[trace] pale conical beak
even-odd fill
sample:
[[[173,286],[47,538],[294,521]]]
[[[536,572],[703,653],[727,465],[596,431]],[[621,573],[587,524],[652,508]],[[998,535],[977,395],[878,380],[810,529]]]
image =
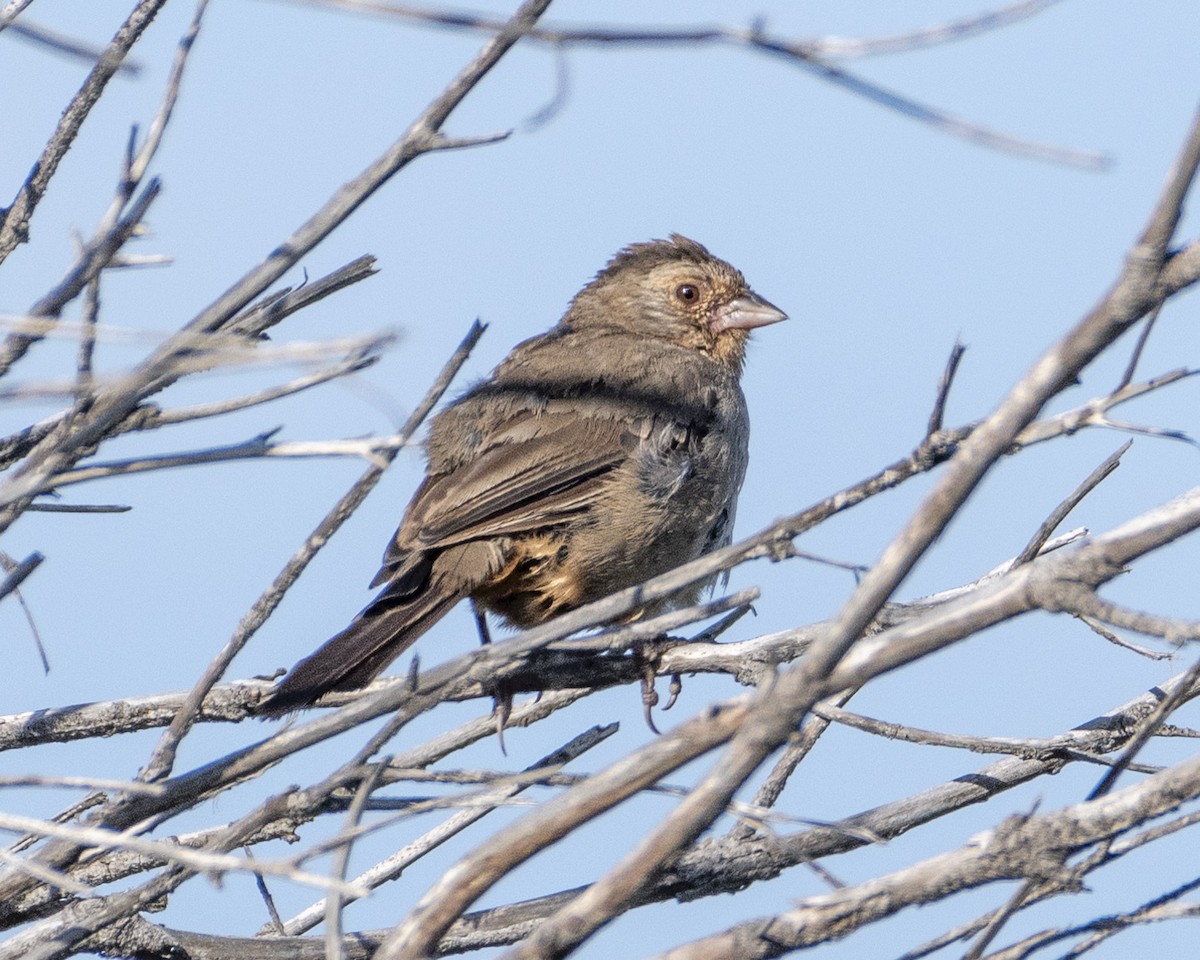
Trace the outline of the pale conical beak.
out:
[[[749,292],[716,310],[709,322],[709,328],[715,334],[732,329],[751,329],[779,322],[787,319],[787,315],[772,304],[753,292]]]

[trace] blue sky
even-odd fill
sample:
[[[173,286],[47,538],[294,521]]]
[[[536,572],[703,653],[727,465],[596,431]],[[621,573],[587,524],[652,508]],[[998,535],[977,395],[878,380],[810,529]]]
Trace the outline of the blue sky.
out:
[[[1041,351],[1103,295],[1146,217],[1196,108],[1200,7],[1180,0],[1143,4],[1067,0],[1024,22],[968,40],[845,64],[883,87],[1016,136],[1109,155],[1104,172],[1067,168],[982,149],[856,97],[780,60],[725,46],[567,50],[565,101],[547,124],[528,123],[555,95],[556,55],[545,48],[516,49],[453,116],[446,129],[457,136],[514,129],[505,143],[421,158],[385,187],[303,263],[315,278],[366,252],[377,256],[380,274],[292,318],[273,337],[283,344],[394,329],[399,343],[369,372],[273,406],[111,443],[105,458],[231,443],[281,425],[285,440],[386,434],[405,417],[475,317],[490,324],[459,384],[485,374],[513,344],[552,325],[574,292],[624,243],[681,231],[732,262],[792,320],[756,333],[744,379],[755,430],[736,531],[743,536],[883,467],[920,440],[945,358],[957,337],[968,346],[946,420],[959,424],[986,414]],[[136,252],[170,254],[171,267],[112,274],[103,284],[103,322],[162,336],[186,322],[387,146],[481,45],[479,36],[265,0],[214,0],[190,63],[175,118],[153,169],[165,184]],[[0,604],[0,635],[6,639],[3,712],[187,688],[290,554],[363,465],[325,459],[222,465],[109,481],[71,490],[69,501],[131,503],[130,514],[84,517],[29,514],[8,533],[3,549],[17,558],[39,549],[49,558],[24,589],[54,668],[44,677],[17,606]],[[1059,617],[1026,617],[882,680],[854,701],[860,712],[934,729],[1016,736],[1049,736],[1101,713],[1183,668],[1134,658]],[[0,270],[0,313],[25,311],[70,265],[73,229],[88,232],[109,201],[130,124],[148,124],[191,4],[168,5],[135,52],[139,76],[115,79],[37,211],[31,241]],[[1125,437],[1093,430],[1002,462],[901,591],[911,598],[969,581],[1019,551],[1046,513]],[[269,672],[309,651],[363,606],[379,555],[422,471],[418,454],[407,452],[233,666],[236,677]],[[771,31],[793,38],[890,34],[978,11],[969,4],[557,2],[550,22],[745,25],[761,13]],[[836,730],[808,762],[784,805],[795,816],[838,817],[977,768],[980,758],[891,744]],[[4,34],[0,47],[0,199],[15,192],[87,67]],[[583,957],[637,956],[821,890],[818,880],[798,870],[750,895],[631,915],[584,948]],[[1119,470],[1067,522],[1101,531],[1194,485],[1200,454],[1189,445],[1139,437]],[[827,866],[849,883],[958,844],[1005,812],[1070,803],[1086,794],[1096,773],[1075,768],[929,831]],[[855,585],[846,571],[793,561],[740,568],[731,585],[763,587],[756,617],[740,623],[738,638],[830,617]],[[813,531],[798,546],[843,561],[870,564],[929,486],[919,479]],[[620,718],[622,734],[587,763],[588,770],[646,740],[635,691],[621,689],[568,714],[553,734],[510,733],[510,767],[518,768],[590,723]],[[1108,594],[1140,608],[1199,617],[1192,543],[1114,583]],[[582,882],[627,840],[631,814],[620,810],[573,846],[581,862],[544,863],[489,894],[489,904]],[[889,956],[1003,899],[994,888],[823,948],[822,957]],[[263,919],[249,884],[237,877],[225,891],[199,888],[176,899],[162,922],[251,933]],[[37,0],[30,18],[100,44],[124,17],[127,0]],[[1195,299],[1183,298],[1165,310],[1140,366],[1146,376],[1196,362]],[[47,753],[47,766],[132,775],[155,739],[149,734]],[[1197,384],[1188,381],[1121,413],[1126,419],[1200,434]],[[161,398],[172,406],[229,396],[270,381],[277,371],[197,377]],[[1151,949],[1178,956],[1191,931],[1177,923],[1132,932],[1093,954],[1113,958]],[[349,926],[383,926],[435,873],[393,884],[349,916]],[[466,609],[450,616],[418,646],[426,664],[463,652],[476,641]],[[41,346],[13,375],[23,384],[70,374],[75,345],[67,338]],[[1110,389],[1129,355],[1118,346],[1056,403],[1061,410]],[[194,765],[262,735],[261,727],[198,731],[180,762]],[[688,681],[677,717],[739,690],[730,682]],[[1102,877],[1081,912],[1132,908],[1129,890]],[[55,411],[55,404],[0,406],[4,433]],[[99,367],[120,372],[147,348],[103,343]],[[1162,871],[1186,873],[1197,852],[1185,836]],[[479,710],[439,711],[414,737]],[[1013,921],[1012,935],[1054,922],[1045,914]],[[499,764],[491,743],[462,762]],[[4,759],[4,772],[28,769],[28,756]],[[284,891],[282,899],[303,906],[307,891]],[[651,817],[666,801],[633,807]]]

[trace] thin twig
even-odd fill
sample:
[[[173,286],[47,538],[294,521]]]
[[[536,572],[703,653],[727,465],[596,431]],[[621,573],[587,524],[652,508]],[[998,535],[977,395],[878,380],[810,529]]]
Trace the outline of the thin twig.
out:
[[[1114,786],[1122,771],[1130,766],[1134,758],[1156,733],[1169,716],[1187,699],[1187,694],[1192,686],[1200,679],[1200,660],[1197,660],[1184,676],[1182,683],[1163,698],[1153,713],[1144,719],[1130,743],[1126,745],[1121,755],[1110,769],[1087,796],[1088,801],[1107,794]]]
[[[1131,383],[1136,373],[1137,366],[1156,323],[1161,311],[1161,305],[1148,315],[1132,351],[1126,368],[1117,386],[1117,390],[1123,389]]]
[[[164,410],[155,418],[158,425],[169,425],[218,416],[258,406],[299,393],[332,380],[367,369],[378,361],[378,355],[350,356],[332,366],[249,395],[216,402]]]
[[[1107,628],[1095,618],[1085,614],[1077,614],[1076,618],[1085,624],[1095,633],[1115,645],[1132,651],[1148,659],[1157,660],[1167,660],[1175,656],[1173,652],[1156,650],[1136,644],[1126,640]]]
[[[55,489],[94,480],[198,465],[268,458],[303,458],[352,457],[365,459],[377,465],[386,465],[398,451],[408,445],[408,440],[398,435],[356,440],[336,440],[274,443],[271,439],[277,432],[278,428],[234,444],[181,453],[97,463],[67,471],[50,479],[50,486]]]
[[[970,38],[1034,16],[1062,0],[1021,0],[1002,7],[939,24],[890,36],[859,38],[821,38],[811,42],[815,52],[832,57],[855,57],[908,52]]]
[[[12,203],[0,212],[0,264],[19,245],[27,240],[30,221],[61,161],[73,143],[82,125],[129,51],[152,21],[166,0],[140,0],[104,51],[82,86],[64,111],[54,132],[33,167],[33,171],[18,192]]]
[[[194,334],[186,340],[187,355],[204,350],[211,358],[218,346],[228,348],[232,334],[242,338],[246,349],[235,351],[238,363],[266,356],[282,359],[289,357],[303,362],[328,359],[330,343],[301,347],[300,353],[293,356],[294,346],[278,348],[258,342],[262,333],[296,312],[352,284],[376,274],[373,256],[365,255],[322,278],[294,290],[286,288],[268,295],[232,320],[227,330],[214,334]],[[31,426],[0,442],[0,468],[7,467],[26,455],[54,432],[62,429],[73,412],[73,408]],[[110,436],[154,428],[159,413],[158,408],[143,402],[111,429]],[[99,340],[113,335],[159,343],[163,337],[143,331],[125,331],[103,324],[96,330]],[[391,334],[345,339],[345,352],[353,354],[390,341]],[[20,331],[43,336],[55,327],[44,318],[21,318]],[[168,374],[158,380],[149,392],[164,389],[185,373],[200,366],[181,362]],[[72,324],[59,324],[58,330],[71,330]]]
[[[38,568],[45,558],[40,552],[35,551],[10,569],[3,581],[0,581],[0,600],[18,589],[21,584]]]
[[[74,390],[74,401],[77,406],[90,402],[92,395],[94,369],[95,333],[100,307],[100,279],[98,273],[87,284],[80,324],[81,331],[76,364],[76,380]]]
[[[360,174],[342,187],[312,216],[266,258],[183,326],[178,335],[154,351],[123,383],[99,395],[85,417],[80,417],[52,443],[42,443],[28,455],[23,465],[4,481],[7,506],[0,511],[0,530],[7,529],[35,492],[52,476],[70,467],[101,442],[179,361],[180,343],[196,333],[212,333],[226,327],[234,316],[280,278],[384,184],[419,155],[469,142],[448,139],[440,128],[467,95],[534,24],[550,0],[527,0],[513,17],[507,28],[487,42],[479,53],[426,108],[406,132]]]
[[[947,360],[939,381],[937,393],[927,426],[927,436],[931,436],[942,429],[945,409],[951,387],[966,348],[960,341],[956,341]]]
[[[327,954],[332,960],[339,955],[338,947],[342,933],[342,911],[346,900],[340,888],[345,884],[353,843],[353,839],[348,839],[335,851],[330,873],[331,880],[338,885],[336,889],[332,887],[325,895],[323,917],[326,927]],[[356,790],[352,801],[346,813],[343,833],[348,835],[354,832],[360,824],[365,805],[378,782],[380,774],[387,762],[386,758],[368,767]]]
[[[64,838],[76,843],[106,850],[131,850],[159,858],[165,862],[183,865],[199,871],[220,873],[246,871],[248,866],[245,860],[235,856],[181,846],[174,844],[86,826],[63,824],[0,811],[0,830],[47,837]],[[297,871],[291,864],[258,860],[254,866],[254,871],[284,875],[295,881],[325,889],[341,890],[352,895],[361,895],[365,892],[353,886],[318,874]]]
[[[104,50],[87,42],[28,20],[14,22],[0,14],[0,30],[9,29],[12,35],[31,42],[66,57],[98,65],[104,55]],[[140,75],[141,67],[137,62],[127,59],[116,66],[116,72],[130,78]]]
[[[549,771],[556,771],[601,743],[617,732],[617,723],[591,728],[525,768],[525,774],[499,784],[494,784],[470,797],[472,804],[381,862],[353,879],[354,885],[371,889],[398,878],[406,868],[430,851],[440,846],[530,786],[542,782]],[[321,920],[316,904],[285,922],[283,931],[289,936],[305,932]]]
[[[151,179],[144,190],[113,225],[96,236],[56,286],[29,309],[28,315],[53,321],[58,317],[62,309],[76,297],[116,255],[142,222],[149,207],[160,191],[161,185],[157,179]],[[0,346],[0,376],[5,375],[44,334],[16,333],[8,335]],[[4,227],[0,224],[0,241]]]
[[[988,148],[1056,164],[1095,170],[1108,168],[1112,161],[1104,155],[1048,145],[1005,134],[896,93],[830,62],[829,57],[911,49],[968,36],[1038,12],[1055,0],[1028,0],[1008,8],[961,21],[913,31],[899,36],[847,42],[845,48],[829,53],[829,40],[796,40],[768,33],[759,21],[747,27],[721,26],[639,28],[635,27],[543,27],[530,31],[529,39],[562,48],[581,45],[690,46],[714,44],[739,47],[776,56],[854,94],[942,131]],[[495,33],[503,28],[503,22],[488,17],[380,0],[302,0],[307,3],[397,16],[442,28],[463,29]]]
[[[10,27],[18,15],[20,14],[32,4],[33,0],[11,0],[0,12],[0,31]]]
[[[1037,557],[1056,529],[1078,504],[1119,466],[1121,457],[1126,453],[1132,444],[1131,440],[1123,444],[1090,473],[1069,495],[1056,506],[1013,562],[1014,567],[1030,562]]]
[[[208,692],[224,673],[232,660],[276,608],[286,593],[329,539],[353,513],[374,487],[400,447],[380,452],[382,464],[372,465],[326,516],[291,558],[272,583],[243,617],[233,636],[209,666],[188,696],[168,730],[161,739],[143,773],[143,779],[156,780],[171,770],[179,743],[190,729]],[[444,393],[485,330],[485,326],[476,320],[412,414],[396,435],[405,442],[413,435]]]

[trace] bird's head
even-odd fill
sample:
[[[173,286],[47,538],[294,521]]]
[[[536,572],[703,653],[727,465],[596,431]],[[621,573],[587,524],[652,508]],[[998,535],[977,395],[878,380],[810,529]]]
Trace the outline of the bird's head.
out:
[[[668,239],[633,244],[621,250],[574,299],[563,321],[572,326],[609,326],[691,347],[720,361],[740,368],[750,330],[786,319],[786,314],[752,291],[740,271],[712,254],[701,244],[675,233]]]

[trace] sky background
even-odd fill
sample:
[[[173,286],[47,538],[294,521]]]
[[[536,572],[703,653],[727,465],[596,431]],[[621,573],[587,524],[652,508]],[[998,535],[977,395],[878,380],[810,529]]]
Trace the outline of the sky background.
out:
[[[389,433],[407,416],[476,316],[490,325],[456,388],[486,373],[517,342],[551,326],[574,293],[621,245],[681,231],[737,265],[757,291],[790,314],[790,322],[755,333],[744,381],[755,430],[736,534],[745,536],[903,457],[921,438],[945,358],[957,338],[969,347],[945,419],[955,425],[986,415],[1035,358],[1104,294],[1147,216],[1197,105],[1200,7],[1188,0],[1136,4],[1067,0],[1024,22],[958,43],[844,64],[882,87],[1015,136],[1108,155],[1108,169],[1085,172],[979,148],[834,87],[781,60],[726,46],[575,48],[565,52],[565,101],[547,124],[529,122],[556,94],[557,55],[533,44],[514,51],[451,117],[452,136],[515,130],[506,143],[419,158],[303,262],[310,278],[369,252],[381,273],[296,315],[271,335],[280,344],[395,330],[399,343],[371,371],[278,404],[107,444],[104,459],[232,443],[280,426],[283,440],[327,439]],[[481,36],[267,0],[213,0],[154,170],[165,183],[134,252],[169,254],[172,266],[105,275],[102,321],[146,336],[100,346],[99,369],[117,374],[218,295],[389,145],[482,44]],[[17,559],[39,549],[48,559],[23,589],[53,664],[44,676],[19,607],[0,603],[0,713],[188,688],[266,585],[364,465],[348,459],[224,464],[102,482],[68,491],[66,501],[132,504],[129,514],[92,516],[26,515],[0,547]],[[897,722],[953,732],[1032,737],[1056,734],[1128,700],[1187,665],[1139,660],[1065,619],[1030,615],[876,682],[854,701],[855,710]],[[133,51],[141,73],[114,79],[36,212],[31,239],[0,270],[0,313],[20,314],[57,281],[73,259],[73,230],[88,234],[110,201],[130,124],[148,125],[193,5],[174,0]],[[968,581],[1019,552],[1048,511],[1126,438],[1092,430],[1000,464],[899,594],[910,599]],[[366,585],[422,469],[418,452],[406,452],[234,664],[233,677],[269,673],[313,649],[370,599]],[[966,2],[645,2],[557,0],[547,23],[746,25],[761,14],[769,30],[791,38],[888,35],[980,11]],[[977,769],[984,759],[833,730],[803,767],[782,808],[797,817],[837,818]],[[88,68],[7,33],[0,37],[0,202],[13,196]],[[824,890],[816,876],[797,869],[745,896],[639,911],[602,932],[580,957],[640,956]],[[895,842],[825,864],[848,884],[955,846],[1005,813],[1054,808],[1083,798],[1099,774],[1079,766]],[[1100,532],[1195,485],[1200,453],[1187,444],[1139,437],[1119,469],[1067,522]],[[764,595],[730,640],[832,616],[855,586],[845,570],[795,561],[739,568],[731,587],[761,586]],[[628,805],[492,891],[483,906],[588,881],[629,844],[629,826],[665,812],[670,801],[652,797]],[[1193,876],[1198,844],[1189,836],[1097,881],[1091,893],[1012,921],[1005,936],[1120,909]],[[535,732],[510,731],[508,767],[518,769],[592,723],[621,720],[621,732],[578,767],[591,770],[647,741],[634,689],[600,695]],[[872,563],[930,486],[924,477],[827,523],[798,541],[799,548],[852,563]],[[998,885],[891,921],[819,950],[822,958],[892,956],[1006,899]],[[1105,590],[1114,599],[1179,617],[1200,617],[1195,544],[1185,543]],[[193,884],[156,920],[177,926],[251,934],[265,918],[249,881],[236,876],[222,889]],[[42,751],[38,770],[133,775],[157,738],[157,733]],[[128,0],[37,0],[27,14],[37,23],[101,45],[127,14]],[[1166,308],[1139,368],[1147,376],[1198,362],[1194,295]],[[387,926],[466,847],[466,841],[346,914],[348,928]],[[1124,419],[1200,433],[1200,384],[1188,381],[1118,412]],[[296,375],[298,368],[196,377],[161,396],[169,407],[222,398]],[[1194,950],[1194,928],[1175,922],[1126,933],[1092,955],[1105,958]],[[195,732],[180,757],[181,771],[259,738],[266,728],[248,725]],[[417,645],[426,666],[466,651],[476,640],[467,609],[457,610]],[[29,385],[70,375],[76,344],[67,337],[40,345],[11,378]],[[1051,411],[1106,393],[1128,360],[1128,343],[1098,361]],[[663,728],[738,690],[732,680],[690,679]],[[235,817],[256,798],[306,774],[284,769],[266,785],[198,810],[194,824]],[[58,403],[0,404],[4,434],[56,411]],[[480,703],[439,711],[413,726],[410,742],[486,709]],[[19,813],[59,808],[43,793],[11,793],[0,804]],[[495,767],[504,761],[490,741],[453,763]],[[285,917],[312,899],[310,890],[276,890]],[[28,771],[32,756],[0,757],[0,773]],[[348,747],[333,742],[309,754],[326,765]],[[1152,749],[1158,763],[1188,751],[1170,744]],[[515,3],[476,3],[471,9],[507,14]],[[1143,887],[1128,879],[1151,869],[1162,879]]]

